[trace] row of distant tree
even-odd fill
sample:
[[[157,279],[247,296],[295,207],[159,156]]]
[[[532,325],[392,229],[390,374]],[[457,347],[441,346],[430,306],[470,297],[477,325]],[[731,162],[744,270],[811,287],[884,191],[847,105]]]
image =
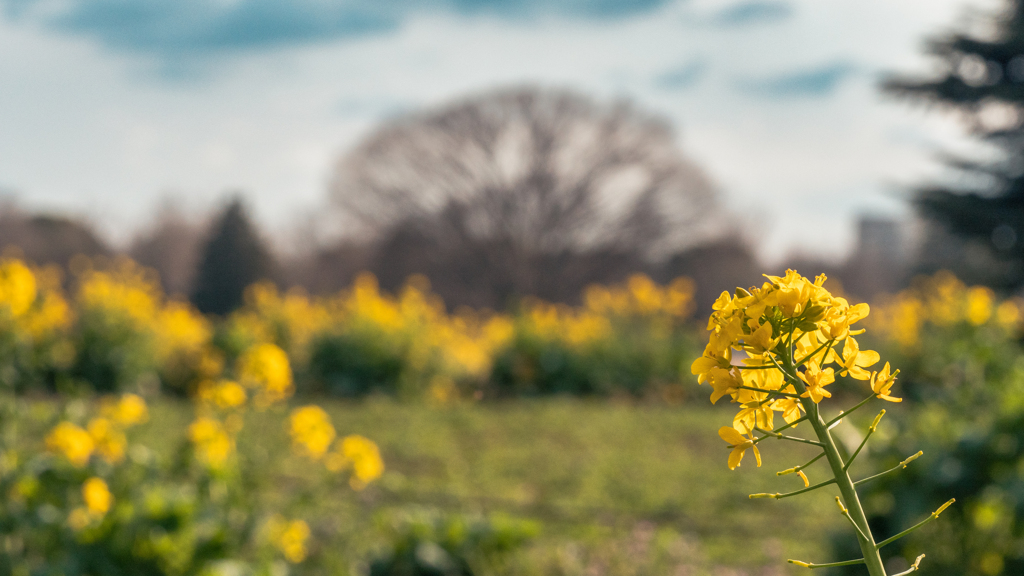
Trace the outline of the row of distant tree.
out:
[[[168,292],[188,295],[203,312],[226,313],[240,304],[243,287],[259,279],[273,279],[284,286],[301,285],[318,294],[346,287],[360,270],[375,272],[385,289],[397,289],[411,274],[424,274],[448,304],[505,309],[527,294],[572,303],[589,283],[614,283],[637,271],[663,281],[684,274],[698,281],[698,304],[707,305],[715,296],[707,287],[756,284],[760,265],[717,204],[714,184],[680,150],[668,121],[625,102],[602,103],[570,91],[526,87],[493,91],[385,122],[336,164],[329,191],[341,236],[300,253],[275,251],[255,227],[238,196],[203,223],[168,208],[127,249],[132,258],[159,271]],[[920,79],[894,76],[883,84],[887,92],[957,110],[980,140],[992,144],[999,154],[996,161],[949,160],[960,176],[950,184],[923,186],[912,196],[920,214],[930,223],[923,248],[915,258],[895,257],[891,247],[901,242],[896,223],[862,221],[858,251],[845,263],[799,262],[806,268],[826,269],[861,297],[896,288],[914,273],[949,267],[969,281],[983,282],[1008,291],[1024,286],[1024,0],[1011,0],[997,16],[986,37],[954,35],[933,40],[928,48],[943,65],[940,76]],[[108,254],[112,251],[84,223],[65,218],[26,214],[9,205],[0,209],[0,246],[17,245],[31,261],[66,264],[75,253]]]

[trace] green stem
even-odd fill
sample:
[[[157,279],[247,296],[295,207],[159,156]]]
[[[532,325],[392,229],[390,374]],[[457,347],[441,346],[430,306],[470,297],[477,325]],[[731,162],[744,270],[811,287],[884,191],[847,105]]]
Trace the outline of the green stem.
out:
[[[816,404],[809,397],[800,399],[810,422],[821,444],[837,485],[847,508],[851,521],[859,528],[857,538],[864,557],[864,561],[870,576],[886,576],[886,572],[877,548],[853,482],[845,469],[845,465],[827,425],[821,417]],[[797,379],[794,384],[800,394],[806,391],[806,387]],[[792,356],[782,358],[786,368],[792,369]]]
[[[798,419],[781,427],[774,430],[775,433],[780,432],[787,429],[795,426],[799,423],[808,419],[806,415]],[[754,440],[752,444],[756,444],[765,439],[775,437],[773,436],[764,436]]]
[[[780,476],[798,472],[808,467],[824,456],[826,454],[823,452],[812,459],[808,462],[802,465],[778,472],[777,471],[777,475]]]
[[[924,451],[919,451],[893,468],[866,478],[856,481],[854,486],[865,483],[901,469],[905,469],[908,464],[922,455]]]
[[[753,499],[767,498],[776,499],[782,499],[806,493],[832,484],[837,481],[834,479],[830,479],[814,485],[795,491],[787,493],[763,493],[751,494],[748,498]]]
[[[837,416],[826,423],[826,427],[831,427],[834,423],[849,415],[866,404],[869,401],[876,396],[873,394],[863,400],[853,407],[848,410],[842,412]]]
[[[885,410],[883,409],[869,428],[868,431],[858,447],[849,458],[844,466],[844,471],[848,470],[867,442],[873,433],[876,431],[878,422],[885,413]]]
[[[918,570],[921,560],[925,558],[925,554],[920,554],[917,558],[913,565],[907,570],[898,574],[893,576],[905,576],[914,572]]]
[[[811,569],[833,567],[837,567],[861,564],[865,564],[865,559],[860,559],[820,564],[808,563],[790,559],[787,562]]]
[[[798,398],[798,395],[782,392],[775,390],[768,390],[747,386],[742,385],[737,387],[738,389],[749,390],[763,393],[773,395],[777,397],[781,397]],[[770,396],[768,399],[775,399]]]
[[[928,517],[917,524],[877,544],[875,549],[879,549],[905,536],[923,526],[933,520],[937,519],[940,513],[953,503],[955,502],[955,499],[951,499],[934,512]]]
[[[798,367],[802,365],[812,358],[820,351],[827,346],[831,347],[833,341],[829,340],[828,342],[823,343],[816,349],[800,361],[796,362],[795,366]],[[827,357],[827,351],[826,354]]]
[[[771,432],[759,427],[755,427],[755,431],[768,435],[757,440],[760,440],[769,437],[773,437],[782,440],[787,440],[802,443],[823,447],[825,446],[821,442],[795,437],[783,435],[776,432]]]

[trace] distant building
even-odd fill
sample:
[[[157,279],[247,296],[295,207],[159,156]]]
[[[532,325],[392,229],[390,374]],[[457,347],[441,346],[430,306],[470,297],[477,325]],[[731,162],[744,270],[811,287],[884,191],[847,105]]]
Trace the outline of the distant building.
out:
[[[861,261],[883,264],[895,264],[903,261],[906,255],[904,235],[901,233],[900,224],[897,220],[873,216],[861,216],[858,221],[858,236],[855,257]]]
[[[858,233],[856,247],[847,262],[841,275],[844,287],[850,293],[862,298],[871,298],[880,293],[896,291],[905,283],[909,275],[909,236],[906,223],[892,218],[861,215],[858,220],[857,227]]]

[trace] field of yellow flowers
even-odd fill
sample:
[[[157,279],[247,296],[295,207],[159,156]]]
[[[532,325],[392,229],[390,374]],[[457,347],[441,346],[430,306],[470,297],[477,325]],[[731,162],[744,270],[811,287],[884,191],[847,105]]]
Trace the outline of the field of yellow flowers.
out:
[[[93,262],[83,259],[73,262],[73,278],[63,283],[61,270],[34,270],[17,260],[0,261],[0,385],[16,392],[35,390],[71,393],[78,391],[152,393],[160,390],[187,397],[218,394],[208,388],[221,379],[235,381],[256,394],[251,401],[260,406],[279,401],[295,392],[347,397],[381,393],[446,402],[472,397],[554,393],[643,395],[679,386],[679,367],[696,345],[688,319],[692,311],[693,283],[683,278],[663,287],[638,274],[622,286],[589,288],[578,308],[527,300],[514,315],[460,309],[450,314],[422,278],[413,278],[396,297],[381,293],[372,275],[360,275],[351,288],[329,297],[311,298],[298,289],[282,294],[270,283],[250,287],[244,308],[217,322],[202,316],[186,303],[165,297],[154,274],[125,259]],[[268,383],[261,388],[245,383],[262,379]],[[70,296],[61,291],[62,283],[70,286]]]
[[[827,557],[828,539],[769,539],[767,547],[735,550],[734,539],[780,517],[827,533],[837,524],[812,512],[821,502],[747,504],[741,501],[751,486],[769,482],[770,471],[741,480],[725,474],[718,437],[702,435],[720,414],[688,402],[703,393],[688,372],[701,344],[700,329],[691,319],[693,284],[683,278],[663,287],[639,275],[619,286],[588,288],[578,308],[526,299],[513,313],[446,309],[423,279],[412,278],[398,295],[383,294],[368,274],[335,296],[315,297],[262,284],[249,288],[245,307],[222,319],[207,318],[162,293],[154,274],[125,259],[74,262],[70,272],[0,260],[0,495],[0,574],[398,574],[438,568],[441,574],[711,573],[724,567],[760,574],[786,555]],[[1024,305],[941,273],[872,305],[864,345],[881,351],[899,368],[904,402],[879,430],[868,458],[888,466],[911,444],[925,447],[921,470],[870,488],[864,505],[871,522],[896,525],[935,507],[931,499],[952,495],[964,503],[943,535],[921,531],[949,573],[1009,574],[1024,564],[1013,535],[1024,528],[1015,470],[1024,470],[1024,358],[1019,341]],[[860,395],[862,382],[839,380],[832,391]],[[923,541],[914,536],[894,551],[912,556]],[[912,485],[925,498],[898,497]]]

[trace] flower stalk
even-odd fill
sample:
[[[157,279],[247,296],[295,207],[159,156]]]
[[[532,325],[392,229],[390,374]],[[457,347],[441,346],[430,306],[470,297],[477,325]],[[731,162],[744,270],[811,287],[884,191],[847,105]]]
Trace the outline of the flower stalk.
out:
[[[891,469],[855,482],[849,474],[850,467],[875,432],[886,410],[879,411],[855,451],[844,460],[831,431],[845,418],[875,398],[890,402],[903,401],[890,393],[900,370],[892,370],[888,362],[879,370],[867,370],[881,361],[876,351],[862,350],[853,336],[864,332],[850,326],[868,315],[868,304],[852,305],[824,289],[825,276],[819,276],[812,282],[789,269],[784,277],[766,276],[769,281],[759,288],[737,289],[734,296],[724,292],[716,302],[708,326],[712,333],[703,355],[690,367],[700,383],[708,382],[713,389],[712,403],[726,396],[742,407],[730,426],[719,428],[719,434],[732,450],[727,463],[732,470],[739,466],[747,450],[753,451],[758,467],[763,462],[757,445],[768,437],[816,446],[821,452],[805,464],[777,472],[779,476],[795,473],[805,482],[802,489],[787,493],[751,493],[750,499],[781,499],[836,485],[840,495],[836,497],[837,507],[853,528],[864,558],[847,561],[819,564],[793,560],[788,562],[811,569],[864,564],[870,576],[887,576],[879,549],[936,519],[952,500],[917,524],[877,544],[856,491],[857,485],[902,469],[922,454],[916,453]],[[819,404],[833,394],[826,388],[839,375],[867,382],[871,395],[827,422],[822,416]],[[824,457],[832,477],[811,486],[803,470]],[[805,438],[780,433],[807,421],[815,435]],[[739,365],[733,365],[733,350],[749,356]],[[924,555],[919,556],[912,566],[900,576],[916,571]],[[780,413],[787,424],[775,428],[775,413]]]

